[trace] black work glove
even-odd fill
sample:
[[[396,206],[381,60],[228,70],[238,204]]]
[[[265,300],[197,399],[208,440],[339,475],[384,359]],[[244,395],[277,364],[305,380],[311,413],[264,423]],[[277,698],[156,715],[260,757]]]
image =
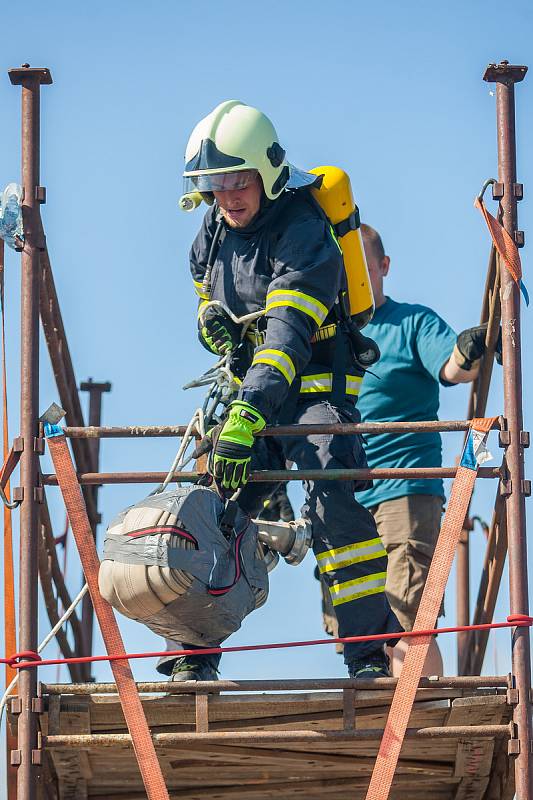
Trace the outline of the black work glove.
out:
[[[215,306],[210,306],[205,313],[200,331],[200,336],[208,349],[218,355],[224,355],[237,347],[241,340],[241,326],[234,322],[222,308]]]
[[[485,340],[487,331],[488,323],[487,323],[467,329],[460,333],[457,338],[453,353],[454,359],[459,367],[464,370],[468,371],[476,367],[479,360],[485,352],[486,348]],[[502,355],[501,328],[500,330],[495,349],[495,354],[497,363],[502,364]]]

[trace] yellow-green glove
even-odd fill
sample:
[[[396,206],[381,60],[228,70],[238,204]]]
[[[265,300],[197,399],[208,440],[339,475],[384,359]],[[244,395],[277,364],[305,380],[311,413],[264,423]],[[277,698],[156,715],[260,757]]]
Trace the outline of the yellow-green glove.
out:
[[[250,472],[251,454],[255,435],[266,427],[266,421],[257,409],[243,401],[235,401],[230,405],[228,418],[220,429],[213,429],[213,450],[209,456],[208,471],[223,488],[236,490],[245,485],[249,478]]]

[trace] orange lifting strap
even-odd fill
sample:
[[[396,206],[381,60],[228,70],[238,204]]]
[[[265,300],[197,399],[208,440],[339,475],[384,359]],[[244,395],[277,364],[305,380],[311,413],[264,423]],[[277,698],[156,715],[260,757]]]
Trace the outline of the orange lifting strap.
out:
[[[489,431],[497,418],[472,419],[463,452],[453,485],[414,625],[414,630],[426,630],[435,628],[439,611],[459,539],[467,513],[477,475],[479,449],[483,449]],[[365,800],[387,800],[393,780],[400,752],[402,746],[430,642],[431,636],[406,638],[408,648],[392,702],[379,751]]]
[[[3,511],[4,529],[4,541],[3,545],[4,561],[4,630],[5,652],[16,652],[16,632],[15,599],[12,528],[12,513],[10,508],[4,505]],[[9,445],[7,395],[4,299],[4,241],[0,238],[0,294],[2,367],[3,443],[3,455],[4,465],[8,465]],[[17,673],[11,667],[6,665],[6,688],[11,682]],[[3,489],[8,501],[10,497],[9,481],[7,481]]]
[[[123,641],[111,607],[100,595],[98,588],[99,562],[83,497],[65,437],[57,426],[46,424],[45,430],[51,455],[86,579],[90,595],[108,654],[125,654]],[[128,660],[124,659],[110,662],[119,695],[123,713],[130,733],[135,754],[149,800],[170,800],[144,712]]]

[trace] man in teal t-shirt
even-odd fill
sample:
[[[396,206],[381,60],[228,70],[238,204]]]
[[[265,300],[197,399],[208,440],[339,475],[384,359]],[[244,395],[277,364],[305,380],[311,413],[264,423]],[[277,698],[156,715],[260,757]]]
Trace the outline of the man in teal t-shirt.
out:
[[[436,312],[425,306],[394,301],[383,293],[383,281],[389,270],[390,262],[378,233],[367,224],[361,227],[376,309],[374,316],[363,332],[376,341],[381,351],[381,359],[364,378],[358,400],[362,421],[401,421],[438,420],[440,386],[471,382],[477,376],[480,358],[485,349],[486,325],[468,329],[458,336]],[[405,630],[412,629],[439,531],[444,499],[442,480],[387,480],[375,481],[372,488],[357,494],[357,499],[372,512],[388,556],[386,591],[392,608]],[[365,450],[370,468],[438,467],[442,465],[440,433],[416,433],[370,435],[365,437]],[[442,674],[442,657],[433,638],[423,674]],[[407,645],[402,640],[392,652],[392,673],[398,676]],[[332,608],[326,607],[324,617],[326,630],[335,635],[335,623]]]

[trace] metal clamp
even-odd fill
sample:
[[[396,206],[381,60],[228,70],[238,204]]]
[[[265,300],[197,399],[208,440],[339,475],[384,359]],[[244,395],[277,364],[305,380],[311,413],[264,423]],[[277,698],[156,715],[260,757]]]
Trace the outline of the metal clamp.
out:
[[[2,486],[0,484],[0,497],[5,507],[11,510],[15,509],[20,505],[22,501],[17,499],[12,501],[10,501],[6,495]]]

